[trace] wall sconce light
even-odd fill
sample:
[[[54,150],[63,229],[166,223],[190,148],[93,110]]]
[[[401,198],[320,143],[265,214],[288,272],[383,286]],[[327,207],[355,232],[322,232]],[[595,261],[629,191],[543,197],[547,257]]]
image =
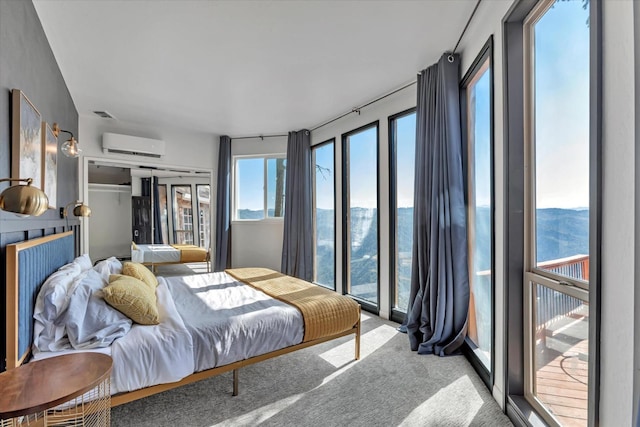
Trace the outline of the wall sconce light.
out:
[[[1,178],[0,182],[26,182],[26,185],[17,185],[11,186],[4,190],[0,195],[0,209],[17,214],[21,216],[38,216],[45,212],[48,208],[48,198],[44,192],[35,186],[31,186],[32,182],[31,178],[24,179],[20,178]]]
[[[81,150],[78,145],[79,145],[72,132],[66,130],[62,130],[57,123],[54,123],[52,129],[53,133],[57,138],[60,132],[70,134],[71,138],[63,143],[61,147],[62,153],[67,157],[71,158],[75,158],[79,157]]]
[[[91,209],[81,201],[75,201],[68,204],[63,208],[60,208],[60,218],[68,218],[68,207],[75,206],[72,212],[74,216],[79,217],[87,217],[91,216]]]

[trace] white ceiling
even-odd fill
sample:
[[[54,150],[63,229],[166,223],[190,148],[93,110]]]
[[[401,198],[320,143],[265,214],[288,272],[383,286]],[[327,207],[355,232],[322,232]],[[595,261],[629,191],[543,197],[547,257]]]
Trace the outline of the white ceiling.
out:
[[[443,52],[453,48],[475,4],[476,0],[368,1],[299,1],[85,0],[34,0],[34,4],[72,97],[81,115],[91,115],[94,110],[107,110],[119,120],[150,125],[162,125],[232,136],[280,133],[318,125],[415,79],[416,72],[435,62]]]

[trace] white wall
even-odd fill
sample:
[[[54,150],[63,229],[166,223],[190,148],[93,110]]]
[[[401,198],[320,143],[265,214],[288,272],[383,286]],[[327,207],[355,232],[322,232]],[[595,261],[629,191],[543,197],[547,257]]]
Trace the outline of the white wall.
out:
[[[80,180],[80,193],[85,201],[88,197],[88,172],[86,166],[88,160],[97,160],[110,161],[137,166],[142,165],[170,169],[207,171],[211,174],[211,185],[213,197],[212,204],[212,242],[215,242],[215,215],[216,209],[215,202],[216,176],[219,141],[219,135],[196,132],[159,125],[154,127],[114,120],[87,116],[81,116],[79,120],[79,132],[78,139],[82,150],[80,159],[78,163]],[[166,153],[164,157],[160,159],[120,154],[104,154],[102,150],[102,136],[104,132],[109,132],[161,140],[165,141]],[[83,225],[82,251],[86,252],[89,247],[90,230],[86,220]]]
[[[131,236],[131,186],[115,185],[91,184],[89,190],[87,203],[92,209],[92,217],[81,220],[89,223],[89,230],[92,237],[89,244],[88,251],[93,262],[113,256],[120,257],[130,256]]]
[[[231,263],[233,267],[265,267],[280,271],[283,237],[283,219],[271,219],[259,221],[232,221],[231,229],[232,249]],[[233,139],[231,145],[232,156],[262,155],[277,154],[286,154],[287,148],[287,137],[277,137],[279,138],[251,139]]]
[[[601,353],[600,426],[632,426],[633,400],[633,364],[634,358],[632,337],[634,337],[634,260],[639,256],[634,252],[635,138],[636,131],[634,89],[634,48],[633,5],[631,1],[603,1],[603,137],[602,142],[603,182],[602,197],[603,209],[601,338]]]
[[[495,360],[495,364],[493,396],[504,409],[505,401],[504,350],[505,346],[504,325],[504,289],[505,285],[504,274],[504,214],[504,180],[503,97],[503,80],[502,20],[513,2],[509,1],[493,1],[481,3],[464,37],[461,42],[458,50],[461,55],[461,75],[465,74],[489,37],[493,35],[493,71],[494,90],[493,94],[494,108],[494,152],[495,228],[494,232],[495,244],[495,269],[494,273],[495,287],[495,319],[494,323],[495,333],[495,348],[493,356]]]

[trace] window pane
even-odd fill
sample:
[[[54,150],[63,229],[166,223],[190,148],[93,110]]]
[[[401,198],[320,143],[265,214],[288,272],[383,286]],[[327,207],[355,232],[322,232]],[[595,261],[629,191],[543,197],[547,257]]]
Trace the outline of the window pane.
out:
[[[335,290],[335,216],[334,193],[335,189],[334,162],[334,142],[312,148],[312,163],[315,169],[314,180],[314,230],[315,234],[314,249],[314,282]]]
[[[198,208],[199,216],[199,246],[205,248],[210,248],[210,185],[197,185]]]
[[[193,216],[191,190],[191,186],[172,186],[173,191],[174,221],[175,244],[193,244]]]
[[[572,426],[587,425],[588,406],[588,336],[589,310],[588,303],[539,284],[534,284],[535,293],[534,302],[535,330],[532,336],[534,352],[534,394],[563,425]]]
[[[396,220],[395,239],[396,243],[395,254],[395,288],[394,293],[395,299],[393,308],[405,312],[408,307],[410,288],[412,261],[413,229],[414,183],[415,154],[416,112],[392,120],[393,138],[395,147],[396,179],[396,186],[395,190],[396,198]]]
[[[267,216],[271,218],[274,217],[284,217],[285,195],[286,163],[286,159],[282,158],[272,159],[267,159]]]
[[[470,292],[469,323],[468,336],[475,346],[474,352],[487,369],[491,370],[492,310],[492,242],[491,197],[492,174],[491,163],[491,95],[490,89],[491,73],[488,58],[478,71],[467,87],[468,176],[468,217]]]
[[[535,137],[535,196],[536,256],[534,266],[573,278],[588,280],[589,204],[589,40],[588,11],[580,0],[556,2],[536,23],[533,30]]]
[[[529,213],[533,219],[529,236],[532,256],[530,260],[533,279],[543,270],[564,276],[563,280],[577,287],[564,287],[549,279],[545,287],[536,280],[526,282],[533,301],[525,306],[533,310],[528,320],[532,326],[531,353],[525,358],[534,362],[526,371],[529,387],[525,392],[529,401],[541,408],[543,416],[551,415],[563,425],[587,425],[588,381],[588,304],[588,290],[580,290],[588,279],[589,253],[589,126],[590,87],[589,66],[589,8],[584,8],[581,0],[551,2],[546,8],[536,9],[526,28],[531,45],[526,57],[531,60],[529,86],[532,90],[529,143],[529,166],[534,175],[530,187],[533,204]]]
[[[378,300],[378,236],[377,213],[378,203],[377,192],[377,127],[373,127],[347,136],[346,141],[347,154],[348,192],[347,204],[346,208],[349,213],[348,218],[347,252],[348,266],[348,291],[351,295],[376,304]]]
[[[169,235],[168,216],[167,193],[167,184],[163,184],[158,186],[160,211],[163,243],[168,244],[169,242]]]
[[[237,159],[236,166],[236,219],[264,219],[264,158],[252,158],[250,159]]]

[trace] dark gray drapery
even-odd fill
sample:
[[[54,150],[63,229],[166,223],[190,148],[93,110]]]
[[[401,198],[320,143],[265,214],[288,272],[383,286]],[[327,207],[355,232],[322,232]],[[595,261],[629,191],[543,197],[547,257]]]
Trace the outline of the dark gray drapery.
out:
[[[465,337],[468,317],[469,293],[467,254],[466,214],[464,200],[464,179],[462,167],[459,80],[459,58],[456,54],[452,63],[448,61],[449,54],[444,54],[438,62],[420,73],[417,86],[416,139],[413,257],[409,305],[403,328],[408,333],[411,349],[421,354],[435,353],[441,355],[451,354],[459,348]]]
[[[288,138],[286,175],[284,229],[281,271],[286,274],[309,281],[313,280],[313,259],[312,250],[313,246],[312,213],[312,181],[310,131],[306,130],[301,130],[297,132],[289,132]]]
[[[230,205],[231,163],[231,138],[228,136],[221,136],[219,144],[218,170],[217,173],[216,222],[215,256],[214,263],[214,271],[222,271],[226,268],[231,267],[231,252]]]
[[[153,195],[153,219],[154,223],[153,244],[164,244],[162,228],[163,226],[162,218],[162,214],[160,206],[159,189],[159,177],[153,177],[153,185],[152,189]]]

